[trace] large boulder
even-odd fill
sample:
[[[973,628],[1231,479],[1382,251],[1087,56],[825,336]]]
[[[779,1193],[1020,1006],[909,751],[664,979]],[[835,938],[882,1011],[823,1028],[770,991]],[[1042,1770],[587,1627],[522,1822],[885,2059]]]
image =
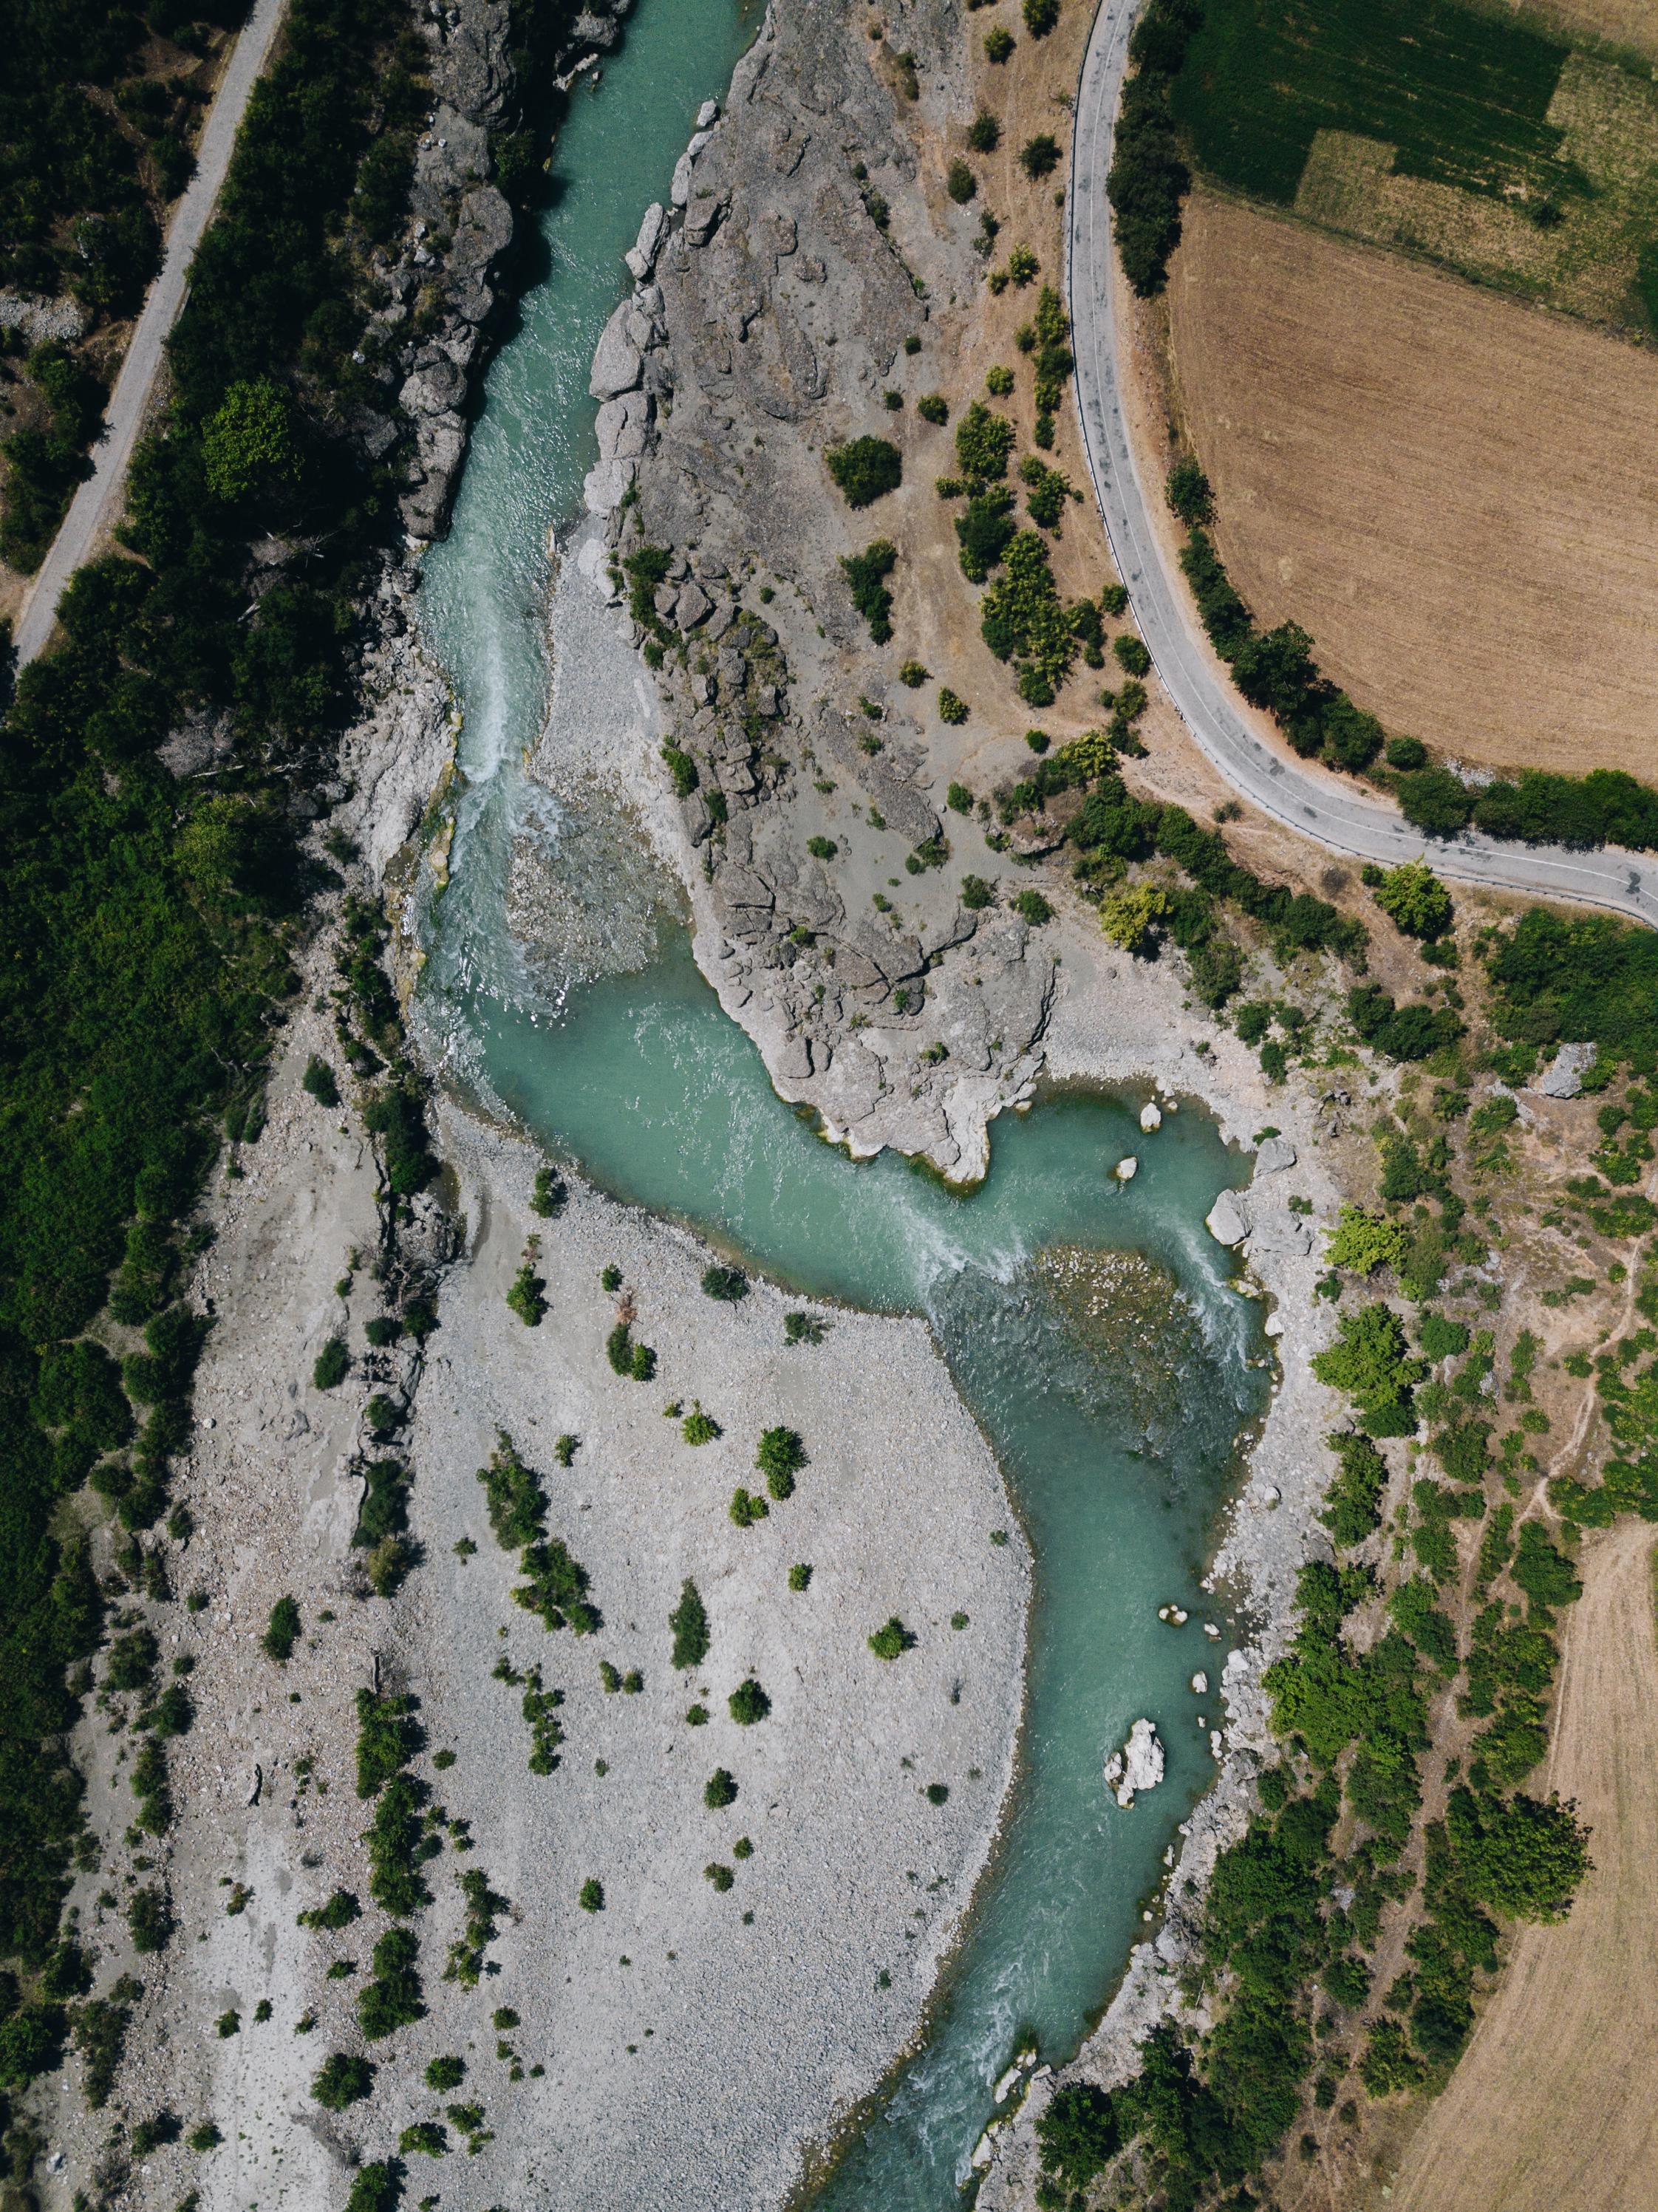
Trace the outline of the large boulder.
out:
[[[628,334],[628,323],[633,309],[631,301],[624,301],[614,310],[604,328],[596,349],[590,375],[589,388],[592,396],[602,401],[615,398],[640,386],[643,366],[641,352]]]

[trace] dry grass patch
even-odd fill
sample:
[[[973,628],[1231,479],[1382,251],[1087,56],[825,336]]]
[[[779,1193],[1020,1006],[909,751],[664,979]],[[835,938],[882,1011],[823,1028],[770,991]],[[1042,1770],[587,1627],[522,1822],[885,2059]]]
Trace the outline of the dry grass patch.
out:
[[[1312,632],[1326,671],[1395,731],[1408,731],[1470,762],[1577,771],[1608,765],[1650,778],[1658,764],[1658,359],[1573,323],[1529,310],[1406,263],[1199,191],[1187,204],[1185,242],[1171,269],[1170,337],[1180,412],[1217,489],[1221,548],[1235,581],[1265,625],[1293,617]]]
[[[1563,1925],[1523,1927],[1516,1936],[1505,1975],[1447,2090],[1430,2110],[1404,2159],[1394,2197],[1400,2212],[1620,2212],[1648,2200],[1658,2142],[1658,2109],[1650,2093],[1650,2053],[1658,2037],[1658,1991],[1646,1966],[1658,1945],[1658,1890],[1650,1879],[1651,1837],[1658,1831],[1658,1646],[1654,1632],[1651,1528],[1623,1525],[1585,1547],[1585,1593],[1569,1617],[1555,1741],[1546,1772],[1533,1783],[1574,1799],[1590,1827],[1594,1866]]]

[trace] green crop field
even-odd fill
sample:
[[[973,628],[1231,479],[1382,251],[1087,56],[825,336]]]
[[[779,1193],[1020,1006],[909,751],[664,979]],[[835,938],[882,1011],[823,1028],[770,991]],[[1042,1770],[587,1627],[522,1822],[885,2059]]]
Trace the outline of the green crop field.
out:
[[[1206,0],[1203,20],[1172,90],[1175,118],[1200,169],[1217,180],[1255,198],[1291,206],[1316,132],[1331,129],[1396,146],[1395,173],[1431,179],[1465,191],[1494,195],[1521,186],[1529,194],[1561,196],[1578,182],[1560,155],[1561,133],[1545,120],[1570,49],[1534,32],[1438,0]]]

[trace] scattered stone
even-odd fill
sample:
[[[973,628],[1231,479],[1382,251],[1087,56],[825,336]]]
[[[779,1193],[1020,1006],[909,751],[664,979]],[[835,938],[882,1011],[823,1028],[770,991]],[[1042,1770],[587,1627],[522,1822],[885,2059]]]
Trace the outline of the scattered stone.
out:
[[[1248,1214],[1238,1194],[1229,1188],[1221,1192],[1206,1219],[1206,1226],[1211,1235],[1224,1247],[1234,1248],[1242,1243],[1250,1234],[1251,1224]]]
[[[1200,1670],[1192,1675],[1190,1686],[1194,1693],[1201,1695],[1206,1693],[1209,1685],[1207,1674]]]
[[[1594,1042],[1563,1043],[1548,1069],[1534,1079],[1530,1087],[1540,1095],[1562,1100],[1573,1098],[1581,1094],[1583,1076],[1596,1064],[1597,1048]]]
[[[1133,1180],[1138,1173],[1139,1164],[1138,1158],[1131,1155],[1124,1158],[1118,1162],[1113,1172],[1114,1176],[1120,1182],[1126,1183]]]
[[[1279,1135],[1263,1140],[1257,1152],[1254,1172],[1256,1180],[1264,1176],[1284,1171],[1297,1164],[1297,1154],[1295,1146]]]
[[[1143,1133],[1151,1133],[1160,1128],[1163,1116],[1156,1102],[1149,1102],[1142,1108],[1139,1116],[1139,1126]]]

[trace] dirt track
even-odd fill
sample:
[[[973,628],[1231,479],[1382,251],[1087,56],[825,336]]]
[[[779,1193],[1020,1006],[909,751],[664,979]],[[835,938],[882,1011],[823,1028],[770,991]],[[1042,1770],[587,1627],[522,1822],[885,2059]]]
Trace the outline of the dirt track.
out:
[[[1558,1726],[1546,1776],[1533,1784],[1574,1799],[1591,1828],[1594,1866],[1564,1925],[1521,1931],[1499,1988],[1446,2093],[1430,2111],[1403,2163],[1392,2201],[1399,2212],[1626,2212],[1653,2201],[1653,2175],[1658,2158],[1658,2102],[1652,2094],[1651,2053],[1658,2043],[1658,1988],[1649,1969],[1658,1944],[1658,1889],[1651,1880],[1651,1839],[1658,1832],[1658,1640],[1655,1640],[1651,1528],[1621,1526],[1586,1549],[1586,1593],[1569,1617]]]
[[[1235,580],[1263,623],[1298,619],[1315,636],[1321,665],[1388,723],[1469,761],[1574,770],[1602,764],[1649,776],[1658,756],[1658,356],[1383,253],[1197,191],[1187,204],[1185,240],[1170,270],[1171,330],[1175,366],[1190,435],[1218,490],[1219,543]]]

